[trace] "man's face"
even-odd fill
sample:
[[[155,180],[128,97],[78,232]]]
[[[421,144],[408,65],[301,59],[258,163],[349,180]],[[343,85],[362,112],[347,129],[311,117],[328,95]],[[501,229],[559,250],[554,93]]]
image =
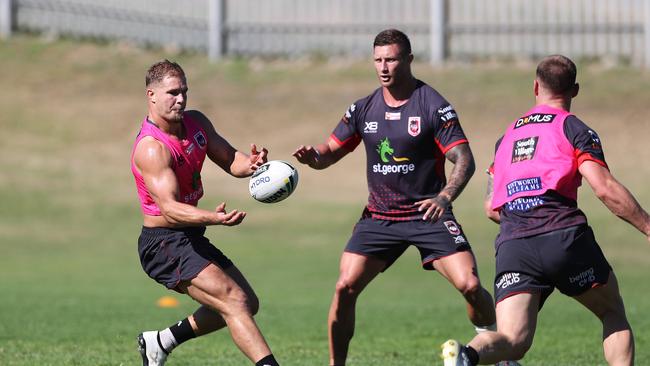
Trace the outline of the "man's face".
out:
[[[188,87],[185,78],[177,76],[166,76],[161,82],[152,84],[147,91],[154,110],[157,115],[167,121],[172,122],[178,122],[182,121],[183,113],[186,107]]]
[[[401,83],[411,75],[410,66],[410,55],[401,56],[400,46],[396,44],[389,44],[391,45],[378,46],[374,47],[374,64],[378,78],[382,87],[391,87]]]

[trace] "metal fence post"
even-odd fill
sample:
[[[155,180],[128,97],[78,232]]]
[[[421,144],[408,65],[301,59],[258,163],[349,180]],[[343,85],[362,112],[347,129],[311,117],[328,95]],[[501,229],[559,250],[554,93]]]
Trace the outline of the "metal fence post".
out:
[[[644,32],[644,65],[647,70],[650,70],[650,0],[645,0],[644,3],[644,28],[643,26]]]
[[[208,40],[208,56],[210,61],[219,61],[224,56],[225,48],[225,19],[226,15],[225,8],[225,0],[209,0],[208,19],[208,27],[209,31]]]
[[[12,11],[12,0],[0,0],[0,38],[5,39],[10,38],[12,31],[12,22],[13,18]]]
[[[447,56],[447,26],[446,28],[447,20],[447,0],[430,0],[430,63],[433,65],[441,65],[445,60]]]

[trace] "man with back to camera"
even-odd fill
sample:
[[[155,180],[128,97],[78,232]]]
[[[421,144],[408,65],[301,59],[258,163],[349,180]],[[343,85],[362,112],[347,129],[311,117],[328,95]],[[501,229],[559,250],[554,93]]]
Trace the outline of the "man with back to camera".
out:
[[[412,243],[420,252],[423,269],[436,270],[463,294],[467,302],[468,317],[476,327],[487,328],[495,323],[495,314],[491,295],[481,286],[474,256],[460,225],[456,221],[451,210],[451,203],[461,192],[469,180],[475,168],[472,154],[454,109],[438,92],[412,75],[410,66],[413,59],[410,42],[406,34],[394,29],[381,31],[375,38],[373,47],[375,67],[381,86],[370,95],[351,105],[326,142],[317,146],[299,146],[294,155],[298,161],[315,169],[323,169],[335,163],[352,151],[363,141],[367,157],[367,173],[369,201],[341,257],[340,272],[328,317],[330,365],[344,366],[355,325],[355,305],[359,294],[379,273],[387,269]],[[448,182],[445,177],[444,166],[446,158],[454,164]]]
[[[146,90],[149,110],[134,144],[131,162],[144,219],[138,246],[142,267],[149,276],[169,289],[186,294],[201,304],[193,314],[164,330],[143,332],[138,337],[138,343],[144,366],[164,365],[168,355],[175,347],[192,338],[228,327],[234,342],[245,355],[258,366],[274,366],[278,364],[253,318],[258,309],[258,300],[253,290],[237,267],[203,235],[207,225],[235,226],[241,223],[247,213],[237,210],[225,211],[225,203],[219,204],[214,211],[200,209],[196,206],[203,193],[200,171],[206,155],[223,170],[238,178],[250,176],[261,165],[267,161],[267,150],[258,151],[256,145],[251,145],[250,155],[235,149],[216,132],[210,120],[199,111],[185,111],[188,88],[184,71],[178,64],[165,60],[151,65],[146,76]]]
[[[497,143],[494,163],[490,170],[485,207],[488,217],[501,225],[496,241],[496,269],[495,290],[498,332],[482,332],[465,346],[451,339],[443,345],[444,366],[491,364],[504,359],[522,359],[532,344],[539,311],[554,288],[578,301],[601,320],[603,327],[603,345],[605,358],[609,365],[632,365],[634,361],[634,340],[614,273],[598,245],[583,213],[577,206],[577,190],[584,176],[596,195],[612,213],[631,224],[650,239],[650,218],[628,190],[612,176],[605,161],[600,139],[596,133],[570,112],[572,98],[578,94],[579,86],[576,82],[576,66],[569,58],[559,55],[545,57],[538,65],[534,82],[535,106],[509,126],[504,135]]]

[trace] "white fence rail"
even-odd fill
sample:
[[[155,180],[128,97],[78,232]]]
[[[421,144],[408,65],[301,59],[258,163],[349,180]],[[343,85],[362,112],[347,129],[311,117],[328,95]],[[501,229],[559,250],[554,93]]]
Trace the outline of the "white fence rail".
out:
[[[359,57],[369,55],[374,34],[388,27],[403,29],[410,36],[416,56],[437,63],[445,60],[502,57],[509,58],[536,57],[552,53],[559,53],[578,58],[614,58],[650,68],[650,0],[336,0],[20,0],[0,0],[0,37],[8,37],[15,29],[111,39],[124,39],[141,44],[170,46],[205,52],[213,59],[231,55],[293,56],[311,53],[333,56]]]

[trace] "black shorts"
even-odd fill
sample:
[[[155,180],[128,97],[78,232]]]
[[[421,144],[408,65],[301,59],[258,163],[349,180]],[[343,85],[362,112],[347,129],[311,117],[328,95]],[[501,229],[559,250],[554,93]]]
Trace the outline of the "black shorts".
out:
[[[176,229],[166,228],[153,228],[143,227],[138,242],[138,248],[141,265],[145,272],[154,280],[170,289],[175,289],[181,281],[191,280],[212,262],[224,270],[234,265],[221,251],[212,245],[204,235],[206,227],[196,227]]]
[[[352,234],[344,251],[378,258],[386,262],[385,270],[393,264],[410,245],[414,245],[420,253],[423,268],[427,270],[434,270],[432,262],[437,259],[463,251],[470,251],[471,247],[459,224],[455,220],[453,214],[447,213],[442,218],[435,222],[419,220],[409,221],[392,221],[367,218],[362,218],[355,226]]]
[[[540,309],[546,299],[556,287],[561,293],[570,296],[577,296],[596,286],[606,284],[608,279],[611,268],[602,251],[595,239],[592,229],[587,225],[579,225],[542,234],[518,239],[509,240],[500,244],[496,253],[495,299],[497,303],[510,296],[519,293],[541,293]]]

